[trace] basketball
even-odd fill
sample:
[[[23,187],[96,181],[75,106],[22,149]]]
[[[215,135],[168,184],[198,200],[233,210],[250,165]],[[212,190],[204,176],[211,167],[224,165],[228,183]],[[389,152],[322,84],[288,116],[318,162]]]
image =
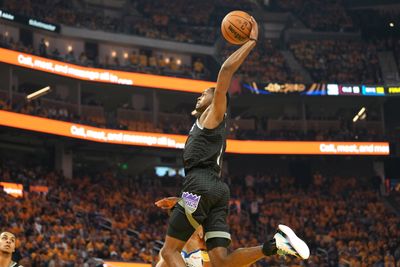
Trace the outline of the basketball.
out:
[[[252,26],[250,19],[251,16],[247,13],[243,11],[232,11],[225,16],[221,24],[221,31],[224,38],[230,43],[236,45],[241,45],[248,41]]]

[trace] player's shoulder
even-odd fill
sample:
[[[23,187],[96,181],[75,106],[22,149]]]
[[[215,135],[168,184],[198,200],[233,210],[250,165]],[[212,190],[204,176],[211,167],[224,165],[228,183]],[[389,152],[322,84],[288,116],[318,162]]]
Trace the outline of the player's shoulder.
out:
[[[227,122],[227,116],[226,112],[223,118],[218,124],[216,127],[210,128],[205,127],[200,121],[198,118],[191,128],[191,133],[194,129],[198,128],[198,132],[205,133],[212,133],[219,132],[222,130],[226,130]]]

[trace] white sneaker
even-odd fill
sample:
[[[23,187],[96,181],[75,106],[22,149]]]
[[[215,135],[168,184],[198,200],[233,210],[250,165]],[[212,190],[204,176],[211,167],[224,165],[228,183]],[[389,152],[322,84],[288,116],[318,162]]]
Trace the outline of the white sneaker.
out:
[[[276,243],[277,251],[277,255],[285,255],[289,254],[302,259],[308,259],[310,255],[310,251],[307,245],[304,241],[297,237],[293,230],[287,226],[283,225],[278,225],[278,231],[274,237]]]

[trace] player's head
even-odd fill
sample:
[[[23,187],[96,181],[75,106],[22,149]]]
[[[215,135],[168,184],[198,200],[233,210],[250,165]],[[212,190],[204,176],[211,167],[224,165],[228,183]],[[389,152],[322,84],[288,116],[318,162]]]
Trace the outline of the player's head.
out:
[[[197,98],[197,100],[195,108],[194,113],[201,115],[207,108],[212,102],[212,101],[214,94],[215,89],[214,87],[210,87],[203,91],[201,95]]]
[[[211,104],[214,96],[215,88],[216,87],[210,87],[203,91],[203,92],[197,99],[195,109],[192,113],[193,116],[199,117]],[[227,92],[227,107],[229,104],[229,95]]]
[[[9,232],[2,232],[0,235],[0,252],[4,253],[11,254],[15,251],[16,239],[15,235]]]

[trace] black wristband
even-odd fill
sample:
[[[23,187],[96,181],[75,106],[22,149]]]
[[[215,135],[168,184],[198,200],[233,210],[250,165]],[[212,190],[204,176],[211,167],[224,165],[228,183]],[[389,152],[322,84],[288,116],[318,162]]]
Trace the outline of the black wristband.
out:
[[[257,42],[258,40],[253,38],[249,38],[249,40],[251,40]]]

